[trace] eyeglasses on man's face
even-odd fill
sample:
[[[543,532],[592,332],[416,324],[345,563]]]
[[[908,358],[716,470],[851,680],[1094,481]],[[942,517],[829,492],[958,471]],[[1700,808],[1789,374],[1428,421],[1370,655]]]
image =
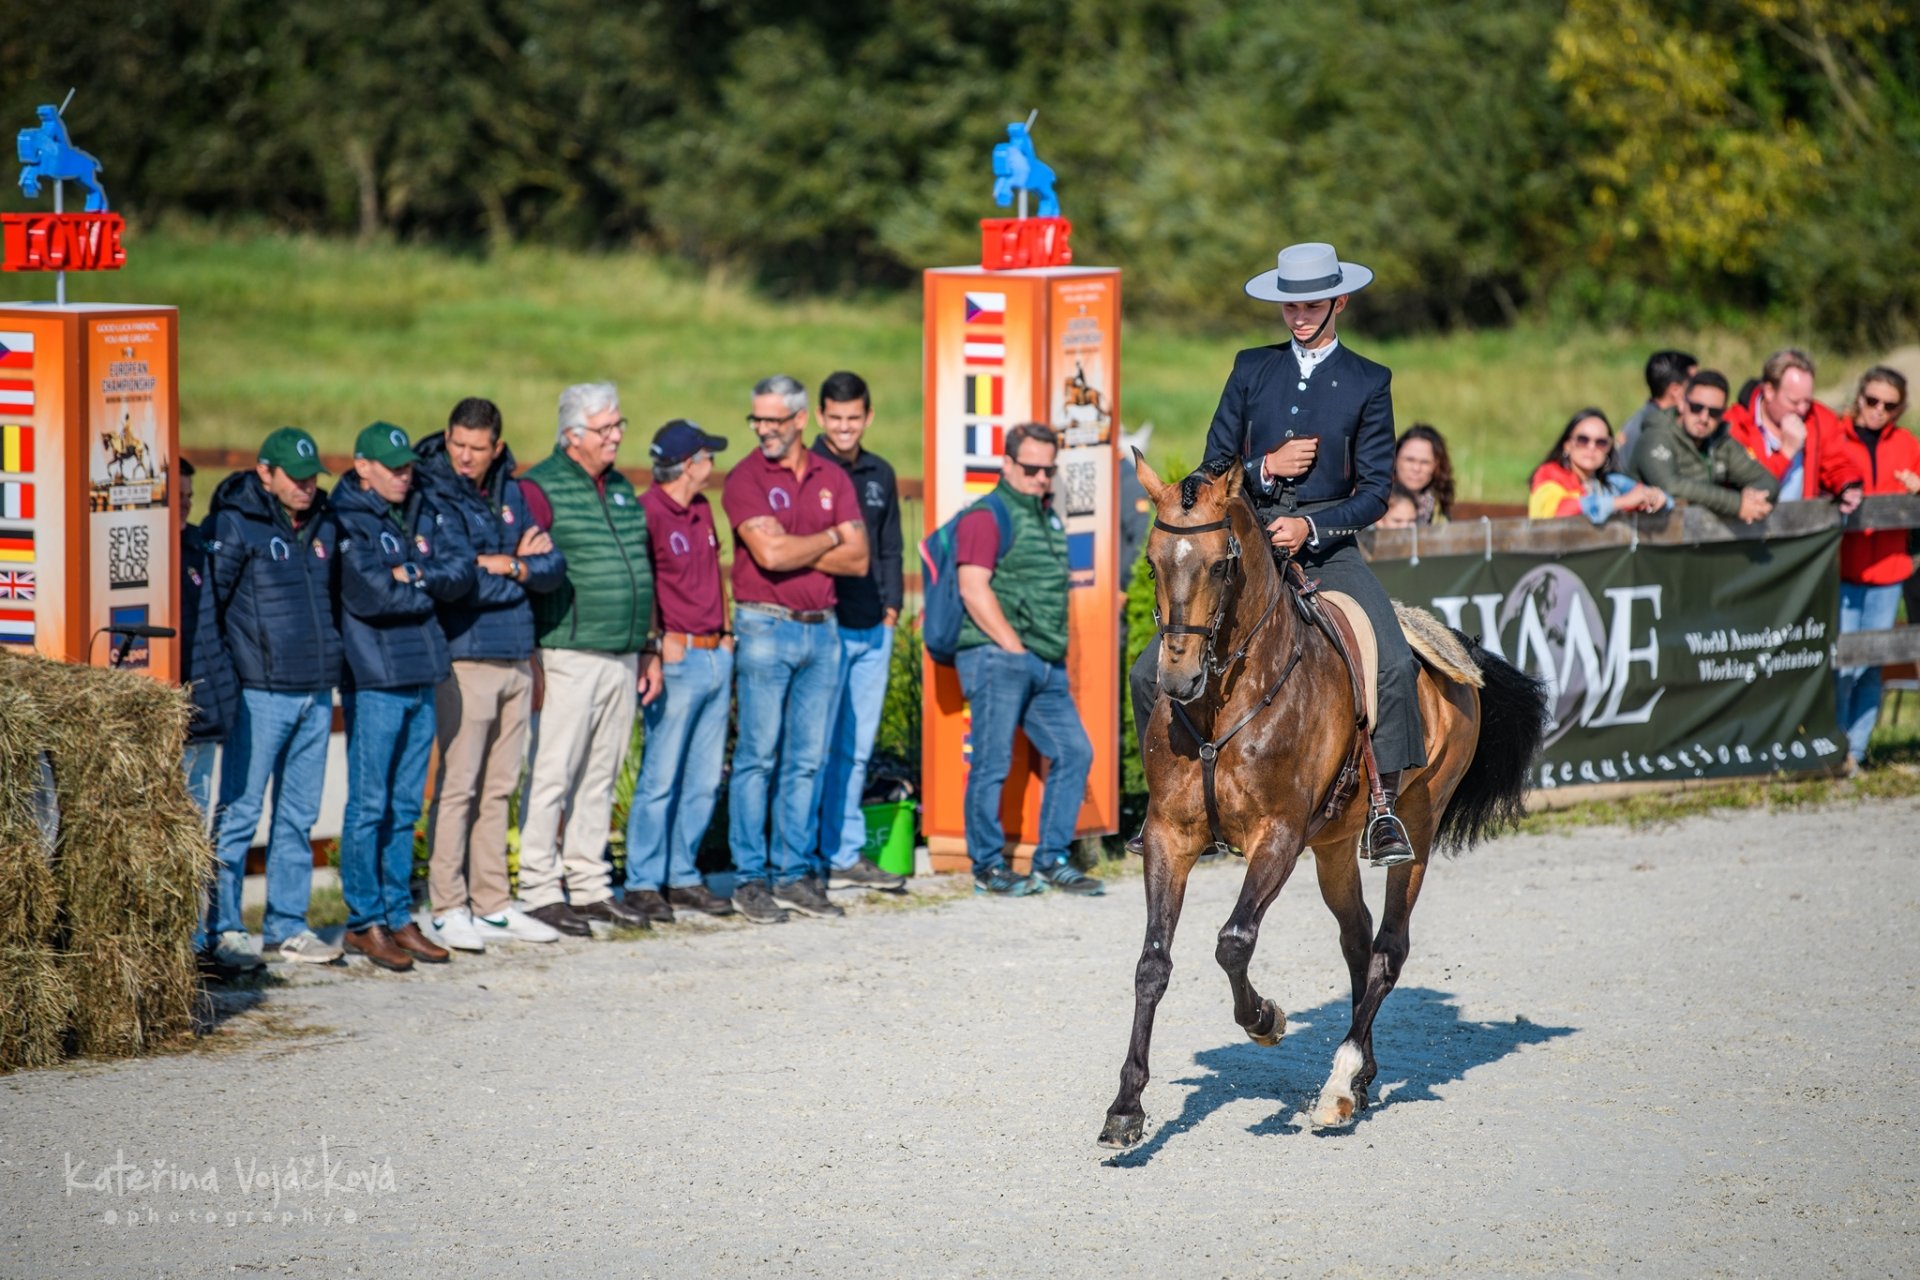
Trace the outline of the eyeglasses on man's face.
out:
[[[1689,413],[1696,415],[1705,415],[1714,420],[1718,421],[1724,417],[1726,410],[1725,406],[1711,406],[1687,400],[1685,407]]]
[[[1015,460],[1015,465],[1021,468],[1025,475],[1030,478],[1040,476],[1053,477],[1057,472],[1058,468],[1057,464],[1031,464]]]
[[[746,421],[756,432],[763,427],[780,427],[794,420],[802,410],[795,410],[782,417],[764,417],[749,413],[746,417]]]
[[[597,427],[587,424],[582,428],[586,431],[603,437],[618,433],[623,435],[629,424],[628,418],[622,417],[609,424]]]

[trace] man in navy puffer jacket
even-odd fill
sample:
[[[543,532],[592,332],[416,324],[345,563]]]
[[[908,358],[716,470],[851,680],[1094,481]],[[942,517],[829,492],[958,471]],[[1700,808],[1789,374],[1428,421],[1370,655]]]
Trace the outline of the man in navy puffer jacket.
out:
[[[342,479],[333,504],[340,527],[341,634],[349,673],[342,701],[348,737],[349,788],[340,849],[341,886],[348,914],[347,950],[392,971],[409,971],[416,960],[446,962],[449,952],[426,938],[412,917],[413,829],[421,811],[434,730],[434,687],[449,674],[448,645],[435,612],[439,603],[464,597],[474,583],[474,555],[457,514],[447,519],[431,496],[413,483],[415,458],[404,430],[376,421],[356,439],[354,471]]]
[[[439,605],[439,616],[449,644],[453,673],[437,686],[435,704],[439,763],[429,824],[431,936],[442,947],[481,952],[488,941],[556,942],[559,932],[512,905],[507,862],[508,805],[520,777],[533,701],[534,620],[528,593],[552,591],[565,579],[565,558],[531,516],[515,472],[515,458],[503,439],[500,411],[490,400],[468,397],[453,408],[447,429],[416,444],[417,474],[449,521],[458,513],[475,554],[476,580],[466,596]]]
[[[273,782],[275,801],[267,858],[267,898],[263,929],[267,953],[288,959],[327,964],[340,957],[340,948],[317,937],[306,925],[313,864],[309,836],[322,797],[334,688],[343,661],[334,605],[337,579],[337,527],[317,478],[324,470],[311,435],[285,426],[266,437],[255,470],[234,473],[219,485],[211,502],[206,556],[219,628],[241,687],[240,705],[225,742],[215,842],[219,862],[210,921],[195,940],[221,967],[256,968],[260,958],[241,922],[241,889],[247,852],[260,818],[267,783]]]

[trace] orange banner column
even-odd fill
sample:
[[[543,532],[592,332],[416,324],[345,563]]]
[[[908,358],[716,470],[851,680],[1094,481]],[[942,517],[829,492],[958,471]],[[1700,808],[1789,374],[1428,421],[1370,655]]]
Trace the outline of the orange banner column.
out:
[[[170,307],[77,305],[0,306],[0,640],[60,660],[105,666],[115,646],[105,629],[118,624],[179,628],[175,460],[177,456],[177,311]],[[167,681],[178,680],[181,665],[176,640],[136,639],[126,663]]]
[[[935,528],[997,483],[1005,429],[1024,421],[1048,422],[1065,436],[1054,501],[1067,527],[1070,571],[1068,670],[1074,698],[1094,749],[1094,765],[1076,827],[1078,835],[1113,834],[1119,823],[1120,608],[1116,452],[1119,406],[1120,272],[1101,268],[1051,268],[1004,272],[941,267],[924,273],[924,457],[928,530]],[[970,756],[969,714],[955,670],[926,659],[922,746],[923,827],[936,870],[965,870],[963,798]],[[1042,764],[1021,737],[1003,795],[1002,812],[1016,869],[1025,870],[1037,836]]]

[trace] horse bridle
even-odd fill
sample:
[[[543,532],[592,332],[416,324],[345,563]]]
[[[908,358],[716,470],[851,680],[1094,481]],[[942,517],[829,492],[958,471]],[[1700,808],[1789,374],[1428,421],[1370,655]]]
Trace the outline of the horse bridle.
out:
[[[1157,599],[1152,612],[1158,635],[1196,635],[1205,637],[1204,664],[1211,675],[1222,675],[1236,662],[1244,657],[1253,639],[1265,625],[1285,592],[1284,583],[1273,594],[1261,616],[1233,652],[1223,659],[1216,657],[1215,648],[1219,632],[1237,595],[1237,590],[1224,590],[1207,627],[1200,627],[1180,622],[1170,623],[1163,621]],[[1227,531],[1229,536],[1228,563],[1228,582],[1237,588],[1242,554],[1242,545],[1237,534],[1233,532],[1231,516],[1203,524],[1189,525],[1170,524],[1156,515],[1154,527],[1163,531],[1183,535]]]

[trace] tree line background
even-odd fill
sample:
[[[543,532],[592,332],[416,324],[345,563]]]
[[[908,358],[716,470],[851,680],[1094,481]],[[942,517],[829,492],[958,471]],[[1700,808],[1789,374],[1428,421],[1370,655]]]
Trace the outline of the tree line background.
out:
[[[429,242],[473,252],[514,241],[669,253],[787,294],[907,285],[923,264],[973,260],[977,219],[991,212],[989,147],[1030,108],[1084,259],[1126,266],[1130,305],[1205,327],[1238,320],[1237,285],[1287,239],[1330,238],[1378,270],[1369,327],[1404,332],[1542,317],[1653,326],[1781,315],[1839,345],[1868,345],[1920,328],[1920,48],[1913,8],[1896,0],[1430,0],[662,0],[615,7],[592,0],[71,0],[41,8],[0,47],[11,117],[80,88],[67,117],[77,144],[100,155],[115,207],[136,218],[238,219],[304,230]]]

